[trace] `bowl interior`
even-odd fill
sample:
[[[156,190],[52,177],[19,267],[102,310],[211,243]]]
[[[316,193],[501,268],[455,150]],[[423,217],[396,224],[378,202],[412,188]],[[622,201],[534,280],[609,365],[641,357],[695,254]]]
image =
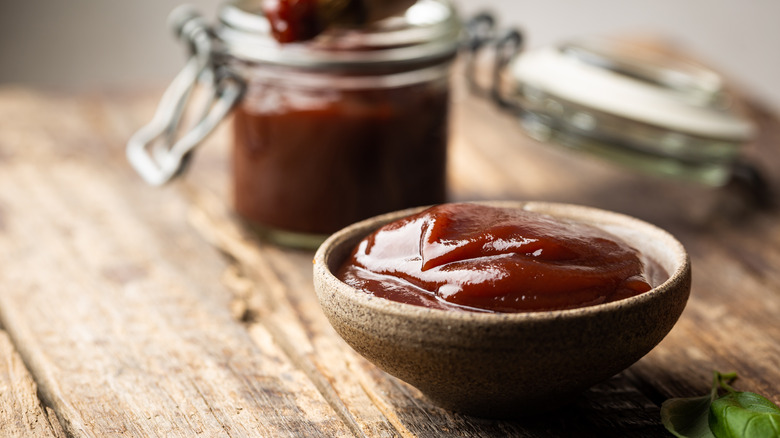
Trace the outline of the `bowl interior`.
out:
[[[683,246],[676,238],[661,228],[633,217],[614,212],[572,204],[541,202],[494,201],[480,203],[501,207],[514,207],[593,225],[605,230],[620,238],[639,251],[642,255],[658,264],[666,274],[662,280],[653,285],[654,290],[626,300],[644,300],[652,296],[655,289],[683,274],[689,267],[688,255]],[[339,268],[359,241],[378,228],[385,224],[422,211],[428,207],[419,207],[389,213],[364,220],[344,228],[327,239],[318,250],[315,256],[315,264],[328,268],[320,275],[326,275],[339,282],[333,273]],[[522,318],[531,315],[553,315],[561,312],[584,311],[594,311],[604,306],[614,305],[612,302],[578,309],[501,315],[517,315]],[[466,312],[443,312],[411,305],[389,301],[393,305],[399,304],[406,312],[461,313],[470,314]],[[488,318],[497,314],[483,314]]]

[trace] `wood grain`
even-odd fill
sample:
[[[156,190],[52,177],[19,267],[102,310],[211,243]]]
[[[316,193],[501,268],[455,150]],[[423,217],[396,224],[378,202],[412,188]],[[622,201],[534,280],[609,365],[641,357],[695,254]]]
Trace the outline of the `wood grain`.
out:
[[[228,180],[229,128],[226,123],[201,147],[184,181],[159,189],[145,186],[125,162],[123,150],[127,137],[150,117],[158,93],[64,96],[0,88],[0,318],[12,342],[0,340],[0,352],[15,358],[0,367],[0,381],[23,390],[25,404],[36,414],[21,423],[27,428],[50,412],[57,417],[41,436],[59,436],[58,423],[68,436],[335,436],[590,437],[667,437],[657,412],[666,398],[706,393],[712,369],[739,372],[738,388],[759,392],[780,403],[780,269],[780,220],[777,210],[753,208],[729,188],[717,190],[637,174],[594,158],[528,139],[515,118],[457,89],[455,93],[449,179],[452,200],[506,199],[574,202],[631,214],[669,229],[686,245],[692,257],[694,280],[691,300],[678,325],[656,349],[623,373],[583,393],[560,412],[510,423],[462,416],[433,406],[417,390],[378,370],[350,349],[335,333],[318,307],[311,282],[311,252],[289,250],[261,243],[231,213]],[[745,151],[766,173],[775,203],[780,189],[780,121],[756,108],[754,116],[761,126],[761,136]],[[0,425],[23,417],[22,397],[0,392]]]
[[[352,435],[304,373],[291,364],[269,333],[258,330],[252,338],[227,309],[230,296],[218,280],[226,265],[214,250],[183,226],[186,206],[171,190],[151,191],[127,178],[133,175],[120,167],[121,153],[115,140],[99,137],[112,129],[103,123],[92,102],[80,105],[68,100],[60,106],[36,96],[23,95],[0,100],[0,143],[5,157],[0,165],[0,202],[4,224],[0,237],[0,318],[35,379],[42,397],[52,407],[66,432],[72,436],[339,436]],[[39,124],[23,126],[5,123],[21,111],[28,113],[22,120],[37,120]],[[74,141],[81,136],[90,138],[87,144]]]
[[[14,348],[8,336],[4,331],[0,330],[0,429],[2,436],[10,438],[59,438],[65,436],[52,410],[46,406],[42,405],[37,394],[37,386],[23,363],[21,358]]]

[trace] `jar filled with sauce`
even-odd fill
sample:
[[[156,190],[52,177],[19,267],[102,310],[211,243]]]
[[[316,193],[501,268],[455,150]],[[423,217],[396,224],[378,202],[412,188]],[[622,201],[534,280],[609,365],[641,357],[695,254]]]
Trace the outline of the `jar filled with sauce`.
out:
[[[218,24],[209,28],[199,16],[191,15],[178,20],[177,29],[194,48],[193,59],[198,60],[199,43],[207,44],[208,59],[192,79],[211,82],[216,98],[200,122],[188,135],[199,141],[226,114],[232,111],[232,202],[237,214],[268,240],[288,246],[315,247],[329,234],[353,222],[385,212],[409,207],[445,202],[450,67],[457,51],[460,23],[453,7],[445,0],[418,0],[402,13],[366,24],[328,28],[311,40],[281,43],[275,37],[260,0],[227,3],[220,9]],[[127,145],[130,160],[149,183],[166,182],[180,170],[166,161],[166,153],[179,154],[168,162],[183,161],[194,144],[166,146],[162,153],[155,152],[148,134]],[[164,176],[144,174],[150,164],[168,173]]]

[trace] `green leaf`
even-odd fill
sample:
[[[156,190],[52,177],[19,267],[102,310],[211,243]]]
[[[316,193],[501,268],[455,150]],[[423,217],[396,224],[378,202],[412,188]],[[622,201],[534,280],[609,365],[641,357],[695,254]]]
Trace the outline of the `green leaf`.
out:
[[[711,429],[716,438],[775,438],[780,437],[780,408],[769,400],[757,394],[750,392],[737,392],[732,389],[729,393],[711,403],[708,421]]]
[[[664,402],[661,408],[661,419],[667,430],[679,438],[780,438],[780,408],[769,400],[755,393],[737,391],[728,384],[737,378],[736,373],[723,374],[715,371],[710,395],[701,397],[671,399]],[[725,390],[723,397],[718,395]]]
[[[713,396],[709,395],[708,396],[688,398],[675,398],[667,400],[662,404],[661,411],[661,420],[666,429],[678,438],[716,438],[711,431],[708,421],[709,414]]]

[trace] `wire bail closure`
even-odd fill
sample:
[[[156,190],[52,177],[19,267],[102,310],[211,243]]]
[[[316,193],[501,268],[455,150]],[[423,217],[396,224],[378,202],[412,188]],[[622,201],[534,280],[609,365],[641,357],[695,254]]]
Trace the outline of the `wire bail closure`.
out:
[[[503,94],[501,88],[501,75],[513,59],[523,50],[524,42],[523,32],[515,28],[499,29],[493,15],[487,12],[482,12],[471,18],[466,24],[466,40],[464,46],[466,54],[464,74],[470,91],[474,94],[491,100],[500,108],[520,113],[523,109],[507,99]],[[493,53],[493,62],[488,85],[480,84],[477,71],[477,58],[486,48]]]
[[[177,37],[188,45],[190,56],[185,66],[173,80],[164,93],[151,121],[135,133],[128,141],[126,152],[129,162],[147,183],[156,186],[162,185],[179,175],[184,169],[192,151],[220,122],[241,98],[245,88],[244,82],[226,67],[215,62],[214,42],[211,31],[202,16],[186,5],[175,9],[169,16],[169,22]],[[181,126],[184,113],[197,86],[208,90],[203,106],[197,110],[192,126],[185,130]]]

